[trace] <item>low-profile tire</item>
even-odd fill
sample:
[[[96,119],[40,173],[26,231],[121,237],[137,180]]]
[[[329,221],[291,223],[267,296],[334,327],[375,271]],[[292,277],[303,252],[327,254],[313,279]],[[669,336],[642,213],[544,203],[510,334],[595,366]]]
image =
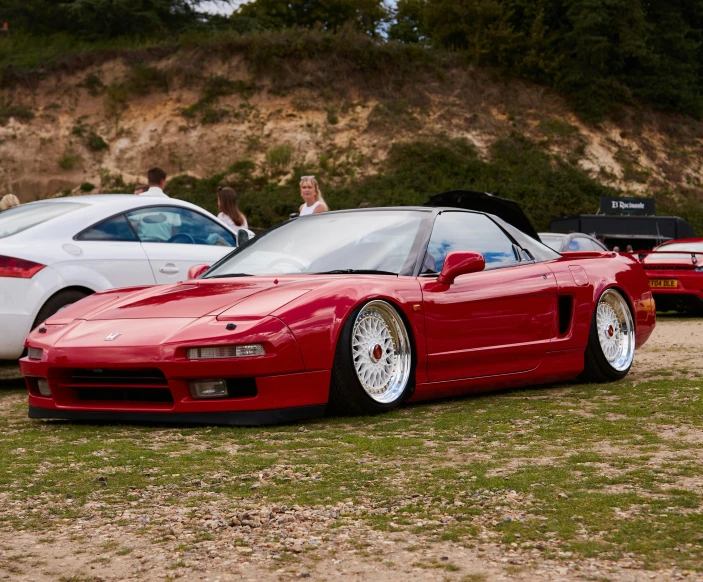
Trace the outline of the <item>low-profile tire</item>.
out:
[[[49,298],[40,310],[31,329],[35,328],[57,312],[62,308],[78,301],[89,294],[78,290],[64,290],[66,291],[61,291]]]
[[[414,362],[412,346],[406,325],[397,310],[386,301],[372,300],[360,306],[347,318],[339,336],[333,364],[328,409],[334,413],[346,415],[376,414],[394,409],[412,394],[414,387]]]
[[[635,350],[635,328],[632,312],[626,300],[620,291],[611,288],[605,290],[601,295],[595,307],[591,324],[587,348],[584,357],[584,371],[581,377],[584,381],[597,382],[608,382],[621,379],[627,375],[633,363]]]

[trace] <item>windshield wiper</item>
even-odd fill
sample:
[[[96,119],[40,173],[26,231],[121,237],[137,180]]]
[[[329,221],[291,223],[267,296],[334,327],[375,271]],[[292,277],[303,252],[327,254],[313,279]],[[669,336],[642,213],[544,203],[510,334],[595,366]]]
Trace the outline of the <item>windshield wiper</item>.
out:
[[[243,273],[233,273],[229,274],[223,274],[206,277],[206,279],[216,278],[220,278],[237,277],[252,276],[251,274]]]
[[[337,269],[323,272],[309,273],[314,275],[335,274],[372,274],[389,275],[398,276],[398,274],[394,272],[385,271],[381,270],[361,269]]]

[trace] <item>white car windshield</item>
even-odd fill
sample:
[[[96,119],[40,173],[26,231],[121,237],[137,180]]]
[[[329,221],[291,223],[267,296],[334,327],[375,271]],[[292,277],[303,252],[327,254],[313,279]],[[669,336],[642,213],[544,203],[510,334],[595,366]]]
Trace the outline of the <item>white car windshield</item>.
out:
[[[269,275],[371,272],[399,274],[412,269],[417,253],[414,248],[425,219],[429,218],[430,213],[417,210],[401,211],[374,210],[353,212],[325,213],[300,218],[285,224],[252,241],[230,255],[220,264],[207,273],[206,278],[248,275]]]
[[[546,245],[552,249],[558,252],[560,250],[564,240],[563,236],[558,236],[551,235],[539,234],[542,243]]]
[[[0,238],[4,238],[25,230],[48,221],[59,216],[86,206],[85,204],[69,202],[65,203],[58,203],[47,201],[17,206],[4,211],[0,212]]]
[[[703,253],[703,243],[699,242],[685,242],[681,243],[673,243],[664,245],[656,249],[658,251],[677,251],[686,252],[690,253],[693,252]]]

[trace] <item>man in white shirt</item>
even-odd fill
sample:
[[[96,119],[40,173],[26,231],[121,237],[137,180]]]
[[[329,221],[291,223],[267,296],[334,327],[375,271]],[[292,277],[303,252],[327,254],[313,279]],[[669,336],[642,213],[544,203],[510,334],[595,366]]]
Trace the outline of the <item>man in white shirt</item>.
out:
[[[137,227],[139,237],[144,242],[168,242],[172,236],[178,233],[178,229],[181,225],[180,216],[174,212],[158,212],[142,215]],[[160,168],[156,167],[149,170],[147,174],[147,179],[149,187],[146,191],[139,194],[140,196],[169,197],[163,191],[165,184],[167,175],[165,171]]]
[[[154,167],[147,172],[147,180],[149,188],[144,192],[143,192],[138,195],[168,197],[163,191],[165,184],[167,175],[165,171],[158,167]]]

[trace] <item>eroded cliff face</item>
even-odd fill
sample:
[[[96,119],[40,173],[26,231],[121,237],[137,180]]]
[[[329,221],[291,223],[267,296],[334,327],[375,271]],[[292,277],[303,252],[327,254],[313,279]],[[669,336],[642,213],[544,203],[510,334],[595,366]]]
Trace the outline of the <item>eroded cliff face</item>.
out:
[[[637,195],[664,188],[699,188],[703,179],[703,130],[700,123],[679,115],[625,110],[621,119],[592,126],[583,124],[570,112],[565,102],[548,89],[516,81],[494,80],[487,73],[461,68],[396,92],[349,85],[343,93],[316,86],[313,71],[307,84],[282,91],[263,75],[254,79],[240,57],[197,61],[197,75],[189,75],[189,54],[181,52],[143,66],[135,78],[134,63],[122,57],[69,74],[51,73],[31,87],[17,86],[6,94],[4,103],[25,106],[34,116],[8,117],[0,128],[0,193],[14,192],[23,202],[80,190],[81,184],[94,184],[94,192],[109,191],[121,178],[125,183],[142,182],[147,168],[161,165],[170,175],[186,173],[202,178],[223,171],[239,160],[253,160],[259,173],[269,173],[281,182],[288,179],[295,165],[313,168],[331,164],[347,168],[346,176],[374,174],[395,142],[431,137],[466,138],[486,157],[492,142],[513,132],[521,133],[590,174],[599,181]],[[378,89],[383,89],[384,79],[377,79]]]

